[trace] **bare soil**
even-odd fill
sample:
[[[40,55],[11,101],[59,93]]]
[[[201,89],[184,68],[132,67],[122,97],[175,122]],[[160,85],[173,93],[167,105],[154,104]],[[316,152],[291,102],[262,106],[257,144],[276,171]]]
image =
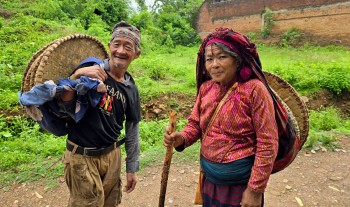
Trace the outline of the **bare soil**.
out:
[[[292,164],[284,170],[275,174],[271,175],[270,180],[265,195],[265,207],[299,207],[303,206],[307,207],[311,206],[320,207],[350,207],[350,137],[343,136],[335,143],[337,147],[333,152],[322,147],[315,151],[301,150]],[[43,179],[39,181],[29,183],[15,184],[9,188],[0,186],[0,207],[59,207],[66,206],[68,201],[69,193],[62,176],[55,181],[57,185],[53,188],[47,185],[47,180]],[[182,160],[173,158],[168,179],[167,190],[165,202],[165,206],[192,207],[196,187],[198,183],[199,167],[198,161],[190,163]],[[138,174],[138,183],[136,188],[132,193],[128,194],[124,192],[121,207],[154,207],[158,206],[160,190],[160,183],[162,171],[162,163],[157,163],[143,169]],[[187,117],[194,101],[194,97],[187,97],[179,95],[177,103],[168,103],[166,96],[151,100],[143,105],[143,115],[146,119],[159,118],[163,118],[167,116],[164,109],[169,107],[177,110],[182,117]],[[345,116],[349,116],[349,94],[336,99],[331,95],[323,91],[322,94],[314,96],[319,98],[308,98],[308,105],[310,109],[318,109],[327,106],[333,105],[339,108]],[[123,180],[125,183],[125,175],[123,175]],[[158,155],[162,157],[165,155]]]

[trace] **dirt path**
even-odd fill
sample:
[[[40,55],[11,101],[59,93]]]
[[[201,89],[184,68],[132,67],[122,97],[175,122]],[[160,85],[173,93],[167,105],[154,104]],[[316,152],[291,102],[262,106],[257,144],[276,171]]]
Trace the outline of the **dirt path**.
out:
[[[350,207],[350,137],[344,137],[338,141],[339,147],[335,152],[318,150],[315,154],[305,150],[301,151],[295,161],[285,170],[276,174],[272,175],[265,195],[266,207],[298,207],[303,206],[307,207],[311,206],[324,207]],[[66,206],[68,195],[68,191],[61,177],[58,181],[58,187],[53,189],[46,187],[44,181],[23,184],[4,191],[4,189],[0,190],[0,207],[59,207]],[[190,207],[195,206],[192,202],[194,197],[194,192],[196,188],[198,176],[198,163],[186,164],[182,164],[175,161],[171,166],[166,197],[166,206]],[[144,169],[138,176],[139,180],[136,190],[132,193],[123,195],[122,207],[157,207],[158,204],[162,166],[152,166]]]

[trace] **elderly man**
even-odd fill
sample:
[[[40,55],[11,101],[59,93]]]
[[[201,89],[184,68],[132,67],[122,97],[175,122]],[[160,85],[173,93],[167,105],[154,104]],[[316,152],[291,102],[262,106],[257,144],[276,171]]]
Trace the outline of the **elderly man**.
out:
[[[137,180],[135,173],[139,168],[138,158],[140,150],[139,137],[139,122],[141,118],[140,101],[138,90],[132,77],[127,71],[129,64],[141,55],[140,44],[140,37],[139,30],[135,27],[123,21],[116,24],[112,31],[111,41],[108,44],[110,52],[110,57],[96,64],[86,65],[77,69],[71,74],[70,79],[74,80],[85,76],[103,81],[106,87],[106,91],[95,108],[90,106],[84,115],[78,122],[70,122],[68,128],[67,148],[64,158],[65,170],[64,168],[66,182],[70,191],[69,206],[80,207],[96,206],[101,207],[114,207],[120,204],[122,195],[121,188],[122,183],[120,178],[121,168],[121,150],[119,146],[125,141],[125,147],[127,155],[126,160],[126,184],[123,191],[129,193],[134,190]],[[70,104],[75,107],[75,103],[77,95],[75,91],[65,91],[60,97],[62,102],[68,109]],[[125,139],[119,139],[124,123],[125,120]]]

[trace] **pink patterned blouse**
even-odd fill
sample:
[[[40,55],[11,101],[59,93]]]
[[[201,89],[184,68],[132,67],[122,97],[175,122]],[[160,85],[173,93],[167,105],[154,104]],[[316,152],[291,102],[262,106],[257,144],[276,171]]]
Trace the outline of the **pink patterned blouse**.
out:
[[[253,79],[243,83],[240,83],[227,98],[208,132],[206,137],[202,140],[200,153],[203,157],[210,161],[218,163],[226,163],[250,156],[255,154],[255,160],[248,185],[253,191],[260,192],[264,192],[278,151],[278,137],[273,104],[271,96],[262,82],[256,79]],[[181,133],[185,140],[185,148],[196,142],[204,133],[211,118],[214,113],[215,109],[229,88],[224,87],[219,84],[212,81],[207,81],[201,85],[200,90],[195,105],[186,125]]]

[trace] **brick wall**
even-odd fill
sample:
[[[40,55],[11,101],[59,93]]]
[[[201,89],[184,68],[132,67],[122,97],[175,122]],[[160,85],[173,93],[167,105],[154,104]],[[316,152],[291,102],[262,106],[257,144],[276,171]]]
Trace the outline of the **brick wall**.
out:
[[[195,22],[196,28],[202,38],[203,38],[209,33],[213,31],[218,27],[230,27],[242,33],[255,32],[260,32],[262,27],[262,19],[261,15],[266,7],[270,8],[274,13],[273,17],[275,25],[272,30],[272,33],[281,34],[289,29],[294,28],[299,29],[308,36],[319,38],[330,43],[335,41],[350,45],[350,1],[332,0],[313,0],[315,1],[304,0],[237,0],[215,3],[207,0],[201,6]]]

